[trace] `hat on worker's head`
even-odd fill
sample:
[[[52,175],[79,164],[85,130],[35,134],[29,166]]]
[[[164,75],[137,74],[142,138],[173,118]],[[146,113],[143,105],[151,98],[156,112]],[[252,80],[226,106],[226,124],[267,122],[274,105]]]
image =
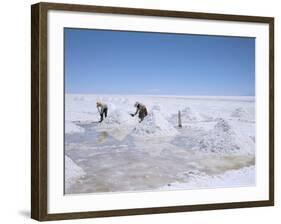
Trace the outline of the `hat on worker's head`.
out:
[[[135,102],[134,106],[137,107],[140,103],[139,102]]]
[[[96,104],[97,106],[101,106],[103,104],[99,101],[97,101]]]

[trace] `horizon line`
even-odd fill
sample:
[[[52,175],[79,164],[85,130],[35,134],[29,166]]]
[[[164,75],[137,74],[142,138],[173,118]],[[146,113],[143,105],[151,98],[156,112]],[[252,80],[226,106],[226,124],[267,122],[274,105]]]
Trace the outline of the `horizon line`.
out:
[[[241,96],[250,97],[254,97],[257,95],[192,95],[174,94],[133,94],[115,93],[73,93],[65,92],[65,94],[88,95],[120,95],[142,96],[194,96],[215,97],[215,96],[218,97],[218,96],[223,97],[228,97]]]

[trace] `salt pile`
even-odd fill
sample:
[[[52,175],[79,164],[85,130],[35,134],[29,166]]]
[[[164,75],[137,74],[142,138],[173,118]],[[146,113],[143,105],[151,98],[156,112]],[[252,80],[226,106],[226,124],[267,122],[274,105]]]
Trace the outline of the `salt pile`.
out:
[[[76,164],[67,156],[65,156],[65,186],[71,187],[69,186],[77,182],[79,178],[83,177],[86,174],[83,169]]]
[[[191,110],[190,107],[187,107],[181,111],[182,121],[185,122],[195,121],[197,120],[196,117]]]
[[[206,174],[196,170],[192,171],[186,173],[186,179],[187,179],[185,183],[176,182],[168,184],[168,185],[160,188],[160,190],[168,190],[173,189],[171,190],[180,189],[190,189],[207,188],[211,187],[216,186],[216,188],[221,187],[235,187],[252,186],[255,182],[255,168],[254,166],[250,166],[248,167],[244,167],[240,169],[234,170],[229,170],[221,174],[217,175],[210,176]]]
[[[136,125],[137,121],[136,117],[132,117],[129,113],[122,110],[115,109],[107,118],[105,118],[103,122],[98,124],[95,128],[97,132],[106,132],[112,136],[114,138],[119,141],[121,141],[132,132]]]
[[[225,153],[231,152],[235,152],[240,150],[240,146],[238,145],[236,141],[236,137],[234,132],[229,124],[226,120],[220,118],[213,128],[204,135],[200,139],[198,143],[194,148],[197,150],[201,150],[206,152]]]
[[[160,111],[160,107],[154,106],[151,111],[144,119],[141,123],[137,124],[137,125],[132,134],[137,137],[156,137],[173,136],[178,134],[178,132],[164,117],[161,113]]]
[[[224,132],[224,133],[226,132],[233,133],[233,130],[232,132],[231,127],[227,121],[221,118],[219,118],[217,123],[215,124],[214,129],[215,130],[219,132]]]
[[[240,108],[236,108],[231,115],[231,117],[241,118],[245,118],[248,117],[248,114],[243,108],[239,107]]]
[[[122,110],[120,110],[116,109],[109,114],[108,117],[103,120],[103,122],[99,123],[96,128],[98,132],[98,130],[105,130],[115,128],[121,128],[121,126],[130,126],[135,124],[135,118],[132,118],[130,114]]]

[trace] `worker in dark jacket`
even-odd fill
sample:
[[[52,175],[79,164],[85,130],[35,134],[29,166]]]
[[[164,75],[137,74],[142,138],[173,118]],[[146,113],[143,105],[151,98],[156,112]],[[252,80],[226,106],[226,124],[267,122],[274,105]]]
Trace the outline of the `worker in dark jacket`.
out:
[[[146,117],[148,113],[147,114],[147,110],[146,106],[138,102],[136,102],[134,106],[137,108],[135,114],[132,114],[132,116],[134,116],[138,114],[138,116],[140,119],[139,123],[140,122],[142,122],[145,117]]]
[[[106,118],[107,116],[108,108],[106,104],[99,102],[97,102],[96,105],[98,110],[100,114],[100,121],[98,122],[102,122],[103,121],[103,117]]]

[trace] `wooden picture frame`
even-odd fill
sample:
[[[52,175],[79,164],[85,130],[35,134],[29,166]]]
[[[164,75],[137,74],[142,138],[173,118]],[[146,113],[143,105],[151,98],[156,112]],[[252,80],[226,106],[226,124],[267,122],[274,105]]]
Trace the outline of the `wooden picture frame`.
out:
[[[116,216],[137,215],[163,213],[211,210],[220,209],[272,206],[274,205],[274,18],[268,17],[231,15],[204,13],[176,11],[170,11],[146,9],[128,8],[110,7],[83,5],[48,3],[39,3],[31,6],[31,38],[32,42],[31,49],[31,57],[32,61],[31,66],[31,132],[32,138],[31,143],[31,187],[31,218],[41,221],[67,219],[91,218]],[[236,22],[260,23],[269,25],[269,118],[269,165],[268,200],[247,201],[228,203],[222,203],[191,205],[157,207],[135,208],[98,211],[91,211],[59,213],[48,213],[48,119],[47,115],[48,111],[48,57],[47,53],[48,35],[48,12],[51,10],[59,11],[78,12],[116,14],[173,18],[181,18]]]

